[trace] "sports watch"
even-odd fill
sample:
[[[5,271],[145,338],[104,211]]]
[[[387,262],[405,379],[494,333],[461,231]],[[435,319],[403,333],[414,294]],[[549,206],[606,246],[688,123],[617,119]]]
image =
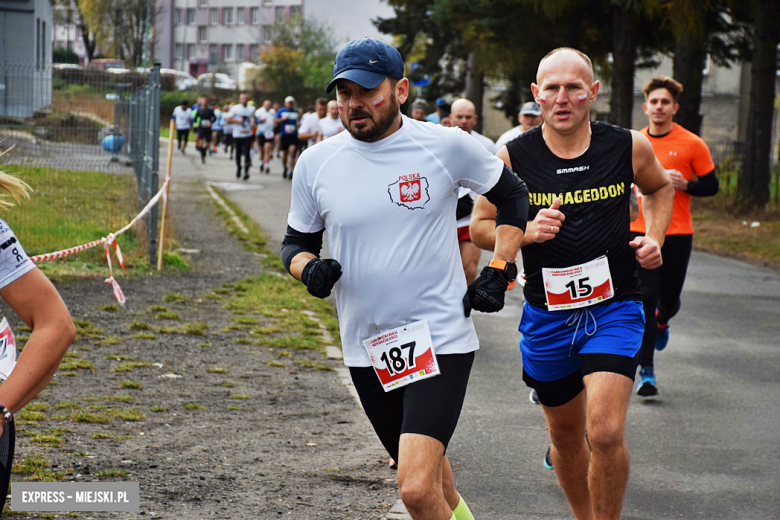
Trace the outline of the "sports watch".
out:
[[[517,277],[518,271],[517,267],[515,263],[502,260],[493,259],[489,262],[488,266],[496,269],[502,272],[508,283],[514,282]]]
[[[0,404],[0,415],[5,419],[6,423],[9,423],[13,421],[13,415],[4,405]]]

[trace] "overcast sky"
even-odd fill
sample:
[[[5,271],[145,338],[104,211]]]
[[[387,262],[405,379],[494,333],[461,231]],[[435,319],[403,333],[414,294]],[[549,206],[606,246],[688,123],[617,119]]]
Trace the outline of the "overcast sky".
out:
[[[393,10],[388,4],[379,0],[304,0],[304,17],[309,20],[326,21],[333,30],[339,48],[349,40],[367,36],[381,39],[388,42],[392,42],[392,37],[378,32],[370,20],[380,17],[393,17]]]

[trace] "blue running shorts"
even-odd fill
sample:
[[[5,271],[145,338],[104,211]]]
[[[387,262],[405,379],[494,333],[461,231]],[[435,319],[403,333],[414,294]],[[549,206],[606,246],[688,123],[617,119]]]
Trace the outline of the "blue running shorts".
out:
[[[548,311],[525,303],[519,329],[522,335],[519,344],[522,357],[524,379],[529,386],[536,389],[543,405],[554,406],[563,404],[577,395],[582,388],[581,378],[596,371],[616,372],[634,379],[644,331],[645,318],[641,301],[618,301],[579,309],[562,311]],[[551,390],[556,387],[547,383],[560,383],[570,387],[563,395],[551,396]],[[542,394],[548,394],[547,403]]]

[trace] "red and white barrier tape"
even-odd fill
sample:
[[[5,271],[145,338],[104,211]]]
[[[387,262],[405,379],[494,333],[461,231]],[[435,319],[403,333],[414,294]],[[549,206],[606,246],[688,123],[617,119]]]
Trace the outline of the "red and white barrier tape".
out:
[[[109,244],[113,245],[118,260],[123,270],[125,269],[123,257],[119,246],[115,238],[129,229],[142,218],[159,202],[160,198],[167,199],[168,186],[170,182],[170,176],[166,176],[163,183],[162,187],[135,218],[123,228],[98,240],[63,250],[45,254],[34,256],[30,258],[34,263],[43,262],[65,257],[94,247],[102,243],[105,249],[109,271],[109,278],[104,281],[113,285],[112,286],[115,297],[120,304],[124,305],[126,299],[119,285],[113,277],[112,263],[109,248]]]

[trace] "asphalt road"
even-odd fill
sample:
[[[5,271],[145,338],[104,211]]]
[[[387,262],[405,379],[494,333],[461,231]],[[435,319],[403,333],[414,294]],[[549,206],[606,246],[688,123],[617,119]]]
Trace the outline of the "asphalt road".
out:
[[[780,274],[748,264],[695,251],[692,257],[680,314],[672,322],[669,348],[655,357],[660,396],[650,401],[633,396],[628,416],[627,435],[631,461],[631,473],[622,518],[639,519],[777,520],[780,516],[780,336]],[[573,518],[553,472],[543,468],[542,461],[549,441],[541,409],[529,402],[527,386],[522,382],[517,327],[523,306],[519,289],[509,293],[506,309],[495,315],[476,314],[475,321],[481,343],[461,420],[448,452],[455,471],[457,486],[477,518],[532,520]],[[174,187],[177,178],[225,183],[225,194],[263,227],[274,250],[278,251],[285,230],[291,184],[281,179],[279,161],[272,162],[272,175],[258,175],[255,168],[249,181],[236,183],[234,167],[224,155],[211,158],[204,168],[190,147],[187,158],[174,158]]]

